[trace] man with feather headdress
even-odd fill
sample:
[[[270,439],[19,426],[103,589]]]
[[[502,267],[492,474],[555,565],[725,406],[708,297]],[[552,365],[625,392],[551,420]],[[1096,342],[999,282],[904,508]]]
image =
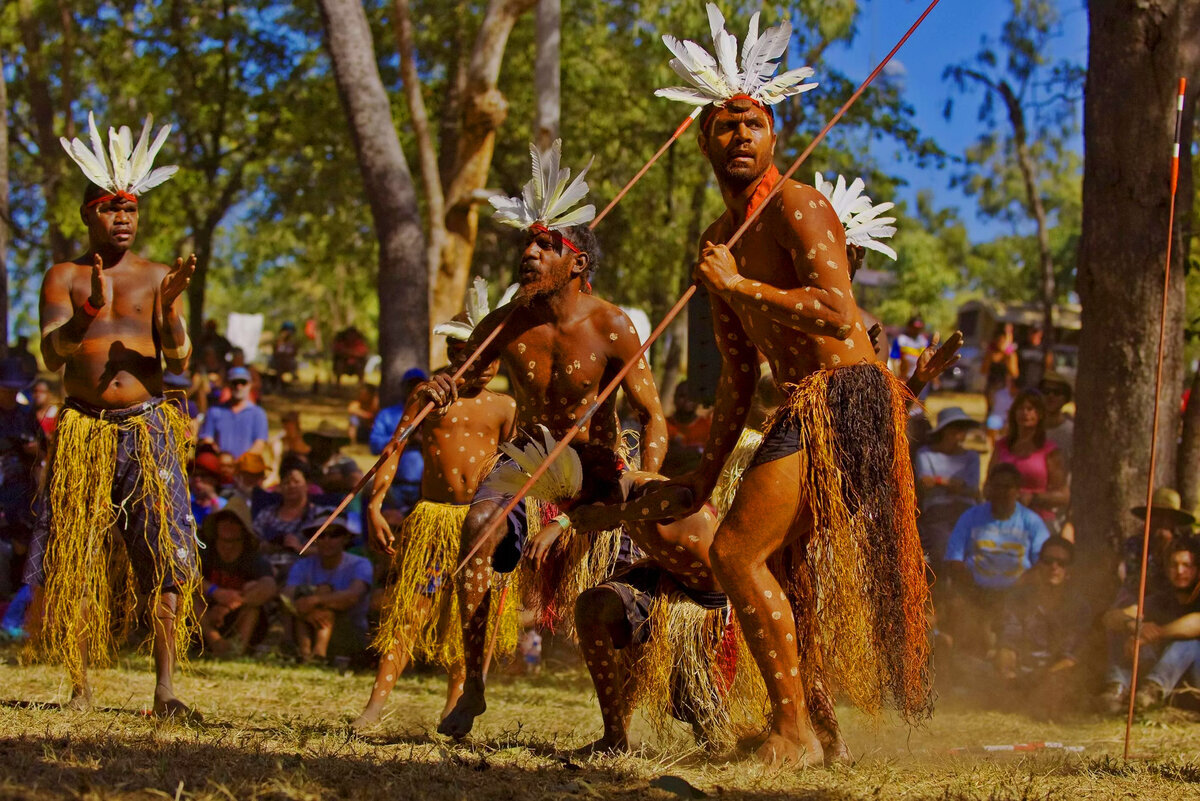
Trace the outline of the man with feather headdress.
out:
[[[65,663],[72,683],[72,705],[86,708],[92,700],[86,673],[87,664],[109,662],[117,642],[113,632],[127,632],[139,595],[149,596],[156,678],[153,709],[157,715],[195,715],[173,693],[173,668],[197,626],[193,600],[198,584],[195,531],[184,473],[190,423],[174,404],[164,402],[163,371],[184,372],[192,350],[180,306],[195,267],[194,255],[171,266],[149,261],[132,250],[138,227],[140,195],[171,177],[178,167],[151,167],[171,128],[166,125],[151,143],[152,118],[148,117],[135,148],[129,127],[109,131],[109,148],[105,150],[93,116],[88,114],[92,149],[78,139],[61,143],[89,181],[79,213],[88,230],[89,250],[76,260],[53,265],[44,276],[40,305],[43,360],[52,371],[63,367],[66,398],[48,468],[41,513],[26,569],[26,580],[40,590],[40,620],[35,622],[34,650]]]
[[[589,278],[599,259],[599,245],[587,224],[596,214],[592,204],[574,208],[587,195],[586,168],[572,181],[570,169],[560,168],[561,142],[557,141],[546,152],[532,147],[533,177],[518,198],[492,198],[497,221],[527,232],[518,273],[520,288],[512,303],[489,314],[474,330],[463,353],[473,352],[498,325],[504,328],[480,356],[477,365],[488,365],[498,357],[506,367],[517,403],[516,427],[525,438],[540,424],[557,438],[582,423],[579,440],[617,448],[618,424],[613,398],[596,407],[598,392],[641,345],[630,319],[616,306],[590,294]],[[438,728],[443,734],[464,737],[485,708],[483,674],[493,570],[504,573],[517,567],[527,531],[543,522],[521,502],[497,537],[479,542],[512,495],[484,487],[476,494],[462,531],[462,554],[480,546],[459,578],[467,675],[463,696]],[[666,425],[652,375],[645,360],[639,360],[621,385],[642,426],[641,457],[645,468],[657,471],[667,450]],[[560,560],[581,577],[577,582],[543,570],[539,586],[526,591],[526,597],[558,610],[569,588],[582,583],[582,589],[607,574],[617,556],[617,547],[596,547],[577,537],[581,549],[571,552],[587,563]],[[464,387],[478,386],[485,376],[476,365],[457,385],[446,375],[436,376],[418,391],[441,407],[452,404]]]
[[[851,288],[843,210],[817,188],[781,178],[773,163],[775,141],[773,104],[814,87],[808,67],[774,75],[791,37],[788,22],[758,34],[758,14],[752,18],[738,66],[738,45],[715,6],[708,4],[715,58],[697,44],[663,37],[675,56],[671,66],[692,85],[658,91],[663,96],[705,107],[698,134],[699,147],[713,167],[728,210],[704,233],[696,277],[710,291],[715,335],[724,363],[702,468],[674,484],[691,490],[694,510],[710,496],[749,411],[761,351],[787,400],[774,418],[709,551],[716,576],[731,601],[766,686],[773,714],[757,756],[768,762],[821,763],[824,750],[809,716],[814,682],[828,669],[853,701],[872,712],[889,699],[908,717],[919,717],[930,709],[925,611],[929,595],[915,522],[914,490],[905,435],[907,389],[877,361]],[[868,199],[854,214],[867,233],[887,226]],[[732,250],[722,245],[770,195],[769,203]]]
[[[497,359],[483,369],[477,384],[460,392],[457,400],[426,418],[421,427],[421,444],[424,461],[420,498],[394,537],[381,507],[399,467],[400,451],[391,451],[374,478],[368,508],[372,521],[372,538],[377,550],[394,557],[389,573],[391,582],[373,647],[381,656],[368,704],[351,726],[361,731],[377,724],[389,694],[414,652],[443,666],[448,672],[448,690],[442,718],[454,707],[464,687],[464,662],[457,598],[449,575],[458,561],[461,530],[484,470],[501,443],[513,437],[516,405],[512,398],[486,389],[499,367]],[[477,277],[468,295],[465,313],[434,328],[434,334],[446,336],[448,358],[455,364],[467,358],[466,343],[475,328],[489,313],[486,281]],[[517,606],[511,603],[502,612],[505,621],[498,631],[501,652],[514,649],[518,634]],[[427,401],[425,392],[413,391],[398,426],[405,429]],[[515,284],[501,299],[498,306],[505,306],[517,289]]]

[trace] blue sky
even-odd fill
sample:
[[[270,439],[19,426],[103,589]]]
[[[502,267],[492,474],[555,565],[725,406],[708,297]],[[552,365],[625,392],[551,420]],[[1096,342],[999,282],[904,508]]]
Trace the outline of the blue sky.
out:
[[[984,36],[996,39],[1012,5],[1006,0],[942,0],[895,57],[903,66],[906,99],[915,109],[915,122],[923,134],[932,138],[950,155],[961,155],[984,129],[976,119],[978,96],[961,99],[948,122],[943,116],[943,108],[954,89],[941,78],[944,67],[973,58]],[[828,59],[854,81],[862,81],[926,7],[926,0],[861,0],[860,30],[851,46],[831,49]],[[982,241],[1005,231],[1003,227],[976,217],[974,201],[949,186],[951,169],[919,168],[905,160],[894,167],[896,173],[910,183],[900,196],[910,200],[920,188],[934,189],[936,206],[956,206],[974,241]],[[1086,65],[1087,21],[1083,0],[1058,0],[1063,34],[1052,45],[1052,55]],[[890,148],[876,146],[873,154],[882,164],[894,158]],[[1082,139],[1077,140],[1075,149],[1082,152]]]

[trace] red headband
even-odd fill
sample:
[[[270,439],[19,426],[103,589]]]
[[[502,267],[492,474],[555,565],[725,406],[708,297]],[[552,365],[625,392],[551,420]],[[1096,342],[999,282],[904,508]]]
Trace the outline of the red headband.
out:
[[[558,234],[564,245],[577,254],[583,252],[574,243],[559,231],[552,231],[544,225],[540,223],[536,223],[530,227],[529,231]]]
[[[136,204],[138,201],[137,197],[122,190],[113,194],[103,195],[87,203],[85,207],[90,208],[105,202],[113,200],[118,198],[132,202]]]

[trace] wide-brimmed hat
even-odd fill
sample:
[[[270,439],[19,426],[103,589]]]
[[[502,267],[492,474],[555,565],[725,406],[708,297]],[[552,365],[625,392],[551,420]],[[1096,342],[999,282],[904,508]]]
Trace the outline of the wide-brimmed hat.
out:
[[[966,427],[975,427],[981,425],[980,422],[972,418],[960,407],[951,406],[943,409],[939,412],[937,419],[937,425],[930,432],[931,435],[936,434],[951,425],[962,425]]]
[[[1196,522],[1196,516],[1182,509],[1182,500],[1180,494],[1174,489],[1167,487],[1159,487],[1153,492],[1150,513],[1153,518],[1160,519],[1172,526],[1194,526]],[[1147,508],[1143,505],[1131,508],[1131,513],[1141,519],[1145,519]]]
[[[259,546],[259,541],[253,527],[251,512],[248,504],[245,499],[240,496],[234,496],[228,500],[225,506],[209,514],[205,519],[201,527],[201,539],[208,544],[216,544],[216,530],[219,519],[226,516],[236,519],[243,528],[246,534],[244,541],[246,549],[256,552]]]
[[[1064,375],[1055,371],[1049,371],[1042,376],[1038,383],[1039,388],[1047,384],[1060,386],[1066,389],[1066,397],[1070,398],[1073,393],[1073,387],[1071,381]]]
[[[33,378],[26,372],[18,359],[10,357],[0,361],[0,387],[12,390],[22,390],[28,387],[32,382]]]
[[[318,427],[315,431],[307,432],[303,433],[303,439],[308,445],[313,446],[314,444],[313,440],[320,439],[330,440],[342,444],[347,444],[350,440],[346,428],[328,420],[322,420]]]
[[[252,475],[265,475],[267,468],[265,461],[262,456],[257,453],[248,451],[236,460],[235,466],[238,471]]]

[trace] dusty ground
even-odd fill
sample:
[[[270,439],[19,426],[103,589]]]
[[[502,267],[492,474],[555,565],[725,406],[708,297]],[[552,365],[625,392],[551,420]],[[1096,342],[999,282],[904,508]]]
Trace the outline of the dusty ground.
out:
[[[1189,714],[1171,710],[1157,713],[1135,728],[1136,761],[1120,761],[1122,722],[1091,715],[1065,725],[1038,723],[1024,716],[977,711],[944,700],[930,724],[913,732],[889,720],[877,726],[848,711],[843,712],[849,740],[860,762],[850,769],[769,772],[746,760],[707,760],[682,737],[675,743],[652,742],[639,730],[640,751],[632,757],[573,760],[566,754],[599,734],[599,713],[584,673],[570,668],[531,679],[498,677],[491,682],[491,706],[470,742],[456,745],[430,733],[441,705],[442,678],[432,675],[402,677],[380,733],[366,738],[351,737],[346,724],[365,700],[371,677],[274,664],[199,661],[180,683],[181,693],[207,715],[206,724],[194,727],[152,721],[142,714],[153,686],[146,659],[133,656],[118,668],[96,673],[99,710],[85,715],[56,708],[67,692],[61,674],[49,668],[17,666],[12,649],[0,653],[0,799],[338,799],[549,799],[702,797],[698,793],[732,798],[873,799],[910,798],[1033,799],[1200,798],[1200,727]],[[953,753],[949,750],[1038,740],[1084,747],[1081,753],[1046,751],[1028,754]]]

